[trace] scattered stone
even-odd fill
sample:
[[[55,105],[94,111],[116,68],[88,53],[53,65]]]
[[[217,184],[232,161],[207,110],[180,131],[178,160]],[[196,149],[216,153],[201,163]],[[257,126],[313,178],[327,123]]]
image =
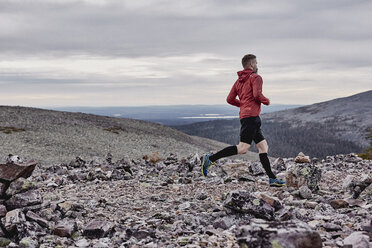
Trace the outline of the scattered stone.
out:
[[[302,152],[300,152],[295,159],[295,162],[298,163],[310,163],[310,159],[309,156],[305,156]]]
[[[349,203],[343,199],[333,199],[335,200],[331,200],[330,203],[330,204],[334,209],[345,208],[349,207]]]
[[[4,217],[6,215],[7,211],[6,207],[4,205],[0,205],[0,217]]]
[[[26,220],[25,216],[21,210],[19,209],[17,209],[7,212],[5,219],[5,228],[7,232],[12,233],[17,225],[20,224],[22,224],[27,221]]]
[[[335,231],[342,230],[341,226],[336,224],[331,223],[327,223],[322,226],[328,231]]]
[[[75,221],[71,220],[64,220],[59,222],[58,222],[54,229],[53,234],[62,237],[71,237],[71,236],[77,229],[77,225]]]
[[[6,193],[8,196],[12,196],[16,194],[24,192],[36,188],[36,184],[33,182],[29,180],[22,177],[21,177],[12,182],[9,187],[6,191]]]
[[[32,160],[25,163],[20,163],[18,164],[14,163],[0,164],[0,179],[3,180],[10,182],[15,180],[21,177],[26,178],[27,178],[32,175],[32,173],[34,170],[37,164],[37,162]]]
[[[250,173],[254,176],[261,175],[265,174],[265,172],[261,163],[259,162],[254,162],[250,164],[248,168],[249,168]]]
[[[278,198],[269,196],[265,194],[261,193],[260,195],[259,193],[259,197],[266,201],[267,203],[275,209],[275,211],[277,211],[282,208],[282,204]]]
[[[296,166],[292,166],[287,172],[286,179],[286,183],[287,187],[294,187],[299,188],[304,185],[306,185],[313,193],[319,190],[318,182],[319,183],[321,179],[321,170],[318,166],[309,164],[300,164]]]
[[[106,236],[111,230],[113,227],[112,223],[104,221],[93,221],[89,223],[84,229],[83,235],[89,238],[102,238]]]
[[[89,244],[88,240],[84,239],[81,239],[79,240],[74,244],[78,247],[84,247],[82,248],[88,247],[90,246],[90,242]]]
[[[39,191],[37,190],[31,190],[26,192],[17,194],[12,196],[9,200],[6,201],[6,206],[7,204],[8,209],[12,210],[18,208],[22,208],[28,206],[30,206],[43,203],[42,202],[42,197]]]
[[[354,177],[352,181],[344,187],[347,187],[352,195],[353,199],[357,199],[362,192],[370,185],[372,184],[372,177],[369,175],[365,174],[360,177]]]
[[[5,192],[7,188],[7,185],[4,183],[0,182],[0,198],[3,194],[4,195]]]
[[[261,198],[257,198],[252,195],[247,191],[233,191],[228,194],[224,203],[224,207],[227,208],[229,214],[249,214],[254,216],[258,218],[261,218],[269,220],[273,219],[275,209],[262,199]]]
[[[299,188],[299,192],[300,196],[304,199],[311,199],[312,197],[312,191],[305,185],[304,185]]]
[[[304,248],[322,248],[322,240],[319,234],[310,227],[306,223],[289,221],[285,222],[269,222],[252,220],[250,224],[239,227],[236,234],[240,247],[269,247]]]
[[[286,171],[286,165],[283,158],[280,157],[278,158],[274,161],[272,165],[272,169],[278,171],[278,172],[285,171]]]
[[[38,248],[39,246],[38,242],[32,238],[30,237],[26,237],[24,238],[20,241],[19,246],[21,248]]]
[[[33,211],[28,211],[26,214],[26,218],[30,219],[32,221],[36,222],[41,226],[45,227],[49,227],[49,225],[48,221],[45,220],[38,215],[32,212]]]
[[[344,245],[351,245],[352,247],[353,248],[370,248],[369,241],[369,237],[361,232],[354,232],[344,239]]]
[[[6,238],[0,237],[0,247],[4,247],[8,246],[11,242],[12,241]]]

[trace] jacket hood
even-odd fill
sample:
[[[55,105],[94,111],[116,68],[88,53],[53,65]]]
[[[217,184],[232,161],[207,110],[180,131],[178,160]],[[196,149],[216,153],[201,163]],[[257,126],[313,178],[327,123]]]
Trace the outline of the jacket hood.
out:
[[[252,73],[254,73],[253,69],[249,68],[247,69],[243,69],[245,70],[239,71],[237,73],[239,78],[238,79],[239,83],[243,83],[246,82],[249,77]]]

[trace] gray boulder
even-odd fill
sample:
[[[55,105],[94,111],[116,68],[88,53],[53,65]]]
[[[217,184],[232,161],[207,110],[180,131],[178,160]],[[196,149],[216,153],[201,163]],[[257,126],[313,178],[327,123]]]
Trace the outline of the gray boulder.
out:
[[[240,247],[253,247],[270,248],[274,247],[297,248],[322,248],[322,241],[320,235],[316,231],[312,230],[310,226],[303,222],[297,221],[270,222],[253,219],[249,225],[242,226],[237,229],[236,236]]]
[[[256,216],[254,217],[270,220],[274,219],[274,215],[275,209],[271,206],[263,199],[254,197],[250,192],[246,191],[232,191],[226,196],[226,200],[224,202],[224,206],[226,209],[228,214],[234,214],[241,215],[239,214],[247,215],[245,214]]]

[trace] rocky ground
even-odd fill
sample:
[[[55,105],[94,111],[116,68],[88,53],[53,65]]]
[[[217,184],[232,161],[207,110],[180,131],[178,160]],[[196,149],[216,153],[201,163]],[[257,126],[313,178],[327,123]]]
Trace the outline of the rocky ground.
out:
[[[9,163],[0,165],[0,247],[187,247],[315,247],[370,247],[372,243],[372,161],[362,159],[353,154],[329,156],[322,160],[315,158],[309,160],[305,157],[289,158],[279,158],[271,165],[278,176],[287,180],[287,186],[282,188],[270,188],[260,162],[225,158],[218,160],[206,179],[201,176],[199,154],[191,154],[185,158],[178,158],[174,153],[162,158],[155,153],[136,160],[126,156],[114,159],[110,153],[104,158],[99,156],[87,162],[78,157],[70,162],[32,168],[32,163],[27,166],[18,167]]]

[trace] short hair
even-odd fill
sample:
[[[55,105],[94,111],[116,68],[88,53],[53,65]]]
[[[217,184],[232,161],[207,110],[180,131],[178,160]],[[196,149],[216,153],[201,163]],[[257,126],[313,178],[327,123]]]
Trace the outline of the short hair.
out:
[[[252,54],[249,54],[245,55],[242,59],[242,64],[243,68],[247,68],[245,67],[254,59],[256,59],[256,56]]]

